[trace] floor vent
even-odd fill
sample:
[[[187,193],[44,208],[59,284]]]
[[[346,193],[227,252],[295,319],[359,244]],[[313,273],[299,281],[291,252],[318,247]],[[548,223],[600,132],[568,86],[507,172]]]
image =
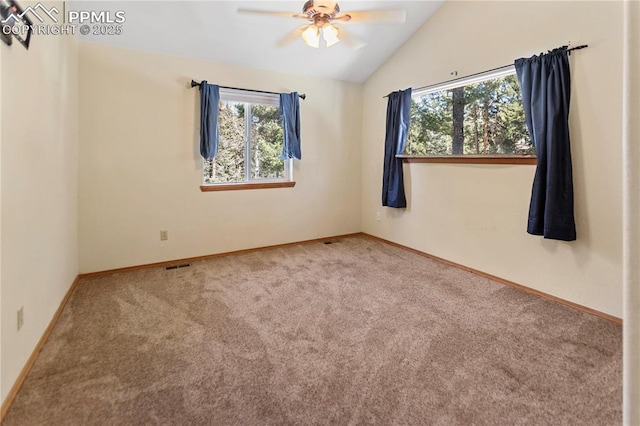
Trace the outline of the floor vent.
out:
[[[168,266],[164,269],[169,270],[182,268],[189,267],[192,265],[189,263],[184,263],[186,264],[172,265]]]

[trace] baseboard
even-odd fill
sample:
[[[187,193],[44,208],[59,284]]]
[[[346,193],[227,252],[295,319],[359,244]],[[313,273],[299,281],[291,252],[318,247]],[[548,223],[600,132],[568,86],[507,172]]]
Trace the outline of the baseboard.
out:
[[[253,248],[228,252],[172,260],[153,263],[133,266],[93,272],[87,273],[83,273],[79,275],[80,279],[91,278],[117,273],[133,271],[143,269],[169,266],[171,265],[189,263],[202,260],[212,259],[234,255],[243,254],[286,247],[303,244],[329,241],[335,239],[362,235],[362,232],[354,233],[301,241]]]
[[[20,373],[2,404],[0,415],[0,423],[2,422],[12,403],[31,369],[54,327],[58,321],[65,306],[71,296],[75,290],[80,280],[80,276],[77,276],[68,290],[51,320]]]
[[[208,255],[174,260],[102,271],[83,274],[78,275],[65,295],[58,308],[8,394],[1,407],[0,418],[1,423],[54,327],[58,321],[63,310],[81,279],[107,275],[116,273],[197,261],[279,248],[314,242],[323,242],[343,238],[361,235],[384,243],[472,273],[551,301],[621,325],[622,319],[557,297],[505,279],[451,261],[443,258],[411,248],[370,234],[361,232],[282,244]]]
[[[415,249],[366,233],[359,232],[354,233],[308,240],[254,248],[221,253],[188,258],[178,259],[154,263],[114,269],[81,274],[79,276],[80,279],[89,278],[149,268],[162,267],[234,255],[286,247],[300,244],[329,241],[333,239],[350,237],[361,235],[414,253],[483,277],[557,303],[564,305],[618,324],[622,324],[622,319],[596,310],[543,292],[467,266]]]
[[[567,306],[612,322],[621,325],[622,319],[596,310],[540,291],[531,288],[493,275],[476,269],[459,264],[443,258],[411,248],[382,238],[365,233],[361,235],[414,253],[431,259],[483,277],[518,289],[523,291],[554,302],[562,305]]]

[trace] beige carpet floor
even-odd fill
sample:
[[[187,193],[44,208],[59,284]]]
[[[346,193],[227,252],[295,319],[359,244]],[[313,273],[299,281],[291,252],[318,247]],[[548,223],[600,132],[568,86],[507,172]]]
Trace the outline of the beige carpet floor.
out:
[[[169,424],[269,425],[273,424],[586,425],[615,425],[621,423],[621,326],[612,323],[362,236],[337,239],[333,244],[311,243],[196,262],[191,267],[177,270],[149,269],[83,280],[77,288],[4,420],[6,425]]]

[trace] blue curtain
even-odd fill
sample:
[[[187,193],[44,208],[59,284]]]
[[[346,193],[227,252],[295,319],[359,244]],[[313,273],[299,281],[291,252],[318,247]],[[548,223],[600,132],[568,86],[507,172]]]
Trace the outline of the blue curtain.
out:
[[[396,155],[400,155],[404,153],[406,140],[410,121],[411,99],[412,88],[405,90],[391,93],[388,98],[386,125],[385,148],[383,176],[382,205],[397,208],[406,208],[406,199],[404,190],[403,169],[403,164],[401,159],[396,158]]]
[[[300,127],[300,117],[299,96],[297,92],[285,94],[280,94],[280,113],[282,120],[284,132],[284,137],[283,148],[281,158],[286,159],[294,158],[300,160],[301,156]]]
[[[200,138],[200,152],[203,158],[207,160],[211,159],[217,155],[219,134],[218,125],[219,102],[220,102],[219,86],[207,84],[207,81],[202,81],[200,85],[200,109],[201,115]]]
[[[542,55],[515,60],[515,66],[522,93],[527,126],[536,150],[537,158],[537,167],[534,180],[528,220],[527,232],[534,235],[541,235],[549,239],[572,241],[576,239],[572,169],[568,118],[570,102],[570,72],[567,48],[563,47]]]

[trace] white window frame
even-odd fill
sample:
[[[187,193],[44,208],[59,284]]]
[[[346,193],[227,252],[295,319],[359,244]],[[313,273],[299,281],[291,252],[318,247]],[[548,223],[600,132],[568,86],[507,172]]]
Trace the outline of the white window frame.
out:
[[[465,78],[457,79],[453,81],[443,83],[427,87],[428,88],[414,90],[412,93],[412,98],[420,97],[428,94],[456,88],[489,80],[516,74],[515,66],[511,65],[502,69],[480,73],[476,75]]]
[[[282,178],[256,179],[251,177],[251,172],[250,161],[251,155],[250,148],[251,118],[251,104],[262,104],[280,106],[280,99],[278,94],[273,94],[256,92],[234,89],[220,88],[220,102],[233,102],[244,103],[246,108],[245,119],[245,138],[244,142],[245,146],[245,176],[243,181],[235,182],[227,182],[205,183],[204,173],[202,177],[204,186],[233,185],[287,182],[293,182],[293,159],[288,159],[284,160],[284,175]]]
[[[401,155],[395,156],[408,162],[461,163],[494,164],[536,164],[536,157],[530,155],[508,154],[484,154],[476,155],[472,154],[456,155],[429,155],[424,156],[409,154],[405,152]],[[516,75],[516,70],[514,64],[506,67],[481,73],[475,75],[446,82],[426,87],[421,89],[417,89],[412,92],[412,101],[417,102],[420,97],[433,93],[439,92],[478,83],[485,81],[513,75]]]

